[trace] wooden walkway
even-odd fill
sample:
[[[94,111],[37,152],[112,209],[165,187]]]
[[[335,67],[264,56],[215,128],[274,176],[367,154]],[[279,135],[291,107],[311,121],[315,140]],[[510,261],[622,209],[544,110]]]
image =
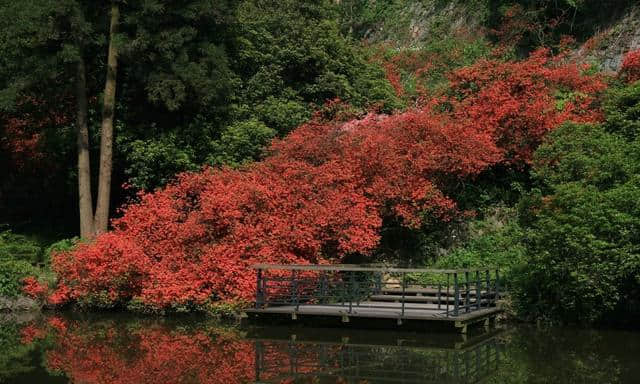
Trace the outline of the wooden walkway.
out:
[[[467,325],[483,322],[486,327],[501,311],[496,301],[500,297],[497,272],[492,277],[489,270],[474,270],[386,269],[357,266],[310,266],[277,266],[261,265],[255,267],[258,271],[255,307],[245,310],[245,317],[254,320],[269,316],[295,321],[304,318],[339,318],[342,323],[349,323],[355,319],[393,319],[398,327],[407,322],[430,322],[449,323],[463,333],[467,333]],[[406,278],[409,273],[413,276],[422,273],[435,282],[424,286],[409,285]]]
[[[400,303],[377,302],[368,301],[353,307],[350,313],[348,307],[336,305],[300,305],[299,307],[293,306],[281,306],[265,308],[258,308],[248,309],[244,312],[255,314],[289,314],[317,316],[357,317],[374,318],[423,320],[444,321],[468,321],[478,318],[482,318],[499,313],[501,309],[495,307],[487,308],[459,315],[455,317],[447,317],[443,311],[437,309],[437,305],[429,304],[415,304],[405,307],[404,315],[402,315]]]

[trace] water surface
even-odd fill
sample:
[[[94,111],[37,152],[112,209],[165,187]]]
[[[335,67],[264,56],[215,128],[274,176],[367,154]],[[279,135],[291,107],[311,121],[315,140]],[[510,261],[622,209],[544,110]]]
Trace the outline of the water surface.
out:
[[[502,327],[486,332],[475,332],[465,336],[454,334],[330,329],[299,327],[255,327],[240,329],[197,318],[178,318],[166,319],[133,317],[128,315],[57,315],[0,319],[0,383],[151,383],[222,383],[226,384],[257,383],[622,383],[640,383],[640,332],[579,330],[568,328],[540,329],[533,327]]]

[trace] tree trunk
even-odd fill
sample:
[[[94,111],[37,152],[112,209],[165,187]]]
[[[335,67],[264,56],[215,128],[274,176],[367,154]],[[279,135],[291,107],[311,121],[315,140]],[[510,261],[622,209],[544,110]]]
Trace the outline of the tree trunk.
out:
[[[90,156],[89,151],[89,137],[87,120],[88,108],[87,110],[86,78],[85,63],[81,53],[77,66],[76,82],[77,130],[78,171],[79,210],[80,222],[80,234],[81,238],[92,238],[94,234],[93,207],[91,188]]]
[[[118,30],[119,14],[119,6],[117,1],[113,1],[111,7],[110,35],[108,53],[107,71],[105,85],[102,115],[100,157],[99,182],[94,227],[96,234],[106,232],[108,225],[111,183],[112,163],[113,126],[115,103],[117,68],[117,47],[114,41]]]

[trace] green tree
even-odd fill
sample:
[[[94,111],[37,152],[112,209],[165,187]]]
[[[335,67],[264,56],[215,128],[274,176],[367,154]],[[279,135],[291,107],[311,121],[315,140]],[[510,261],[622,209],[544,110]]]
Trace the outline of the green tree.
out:
[[[628,310],[637,296],[640,285],[640,147],[638,142],[628,142],[620,136],[606,132],[602,125],[580,125],[568,124],[552,133],[547,143],[541,146],[535,154],[533,172],[540,187],[520,202],[521,221],[525,229],[525,245],[527,249],[527,265],[521,270],[515,285],[515,293],[521,311],[532,317],[546,317],[575,322],[591,322],[603,320],[606,315],[618,310]]]
[[[339,98],[361,108],[379,104],[387,111],[401,107],[380,66],[367,61],[363,51],[341,34],[336,10],[331,1],[289,0],[282,1],[266,0],[246,0],[238,9],[238,32],[233,48],[234,70],[242,80],[243,86],[235,97],[235,113],[238,119],[246,120],[257,119],[274,129],[282,136],[311,116],[313,106],[320,106],[327,100]]]
[[[26,100],[75,99],[75,109],[67,113],[75,114],[77,137],[77,173],[79,200],[80,234],[85,238],[107,229],[111,198],[110,194],[113,165],[113,134],[117,106],[116,91],[119,65],[124,70],[126,85],[144,95],[145,101],[161,103],[165,110],[173,110],[195,97],[201,106],[210,101],[211,97],[220,87],[210,87],[214,83],[226,83],[225,76],[214,76],[227,66],[223,55],[211,38],[217,25],[224,22],[234,1],[216,2],[215,7],[205,0],[196,0],[177,3],[166,0],[136,1],[121,2],[117,0],[96,6],[94,2],[82,0],[36,0],[18,3],[3,0],[0,4],[1,29],[0,44],[4,56],[0,62],[0,107],[4,111],[14,111]],[[91,126],[99,122],[100,140],[98,186],[95,216],[93,211],[92,174],[90,164],[91,152]],[[102,118],[96,117],[95,109],[102,110]],[[97,108],[97,101],[100,97],[103,105]],[[125,93],[129,100],[136,100]]]
[[[618,133],[628,139],[633,140],[639,136],[640,132],[640,80],[626,86],[612,87],[604,104],[604,109],[606,117],[606,127],[608,131]]]

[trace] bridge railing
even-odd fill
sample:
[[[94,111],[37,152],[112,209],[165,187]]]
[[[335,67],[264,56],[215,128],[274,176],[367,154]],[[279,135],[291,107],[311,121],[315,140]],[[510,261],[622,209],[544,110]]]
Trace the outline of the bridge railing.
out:
[[[349,314],[361,306],[388,310],[392,308],[398,309],[403,317],[407,311],[424,310],[436,311],[446,317],[454,317],[467,313],[490,307],[495,307],[500,294],[500,276],[498,268],[446,269],[394,268],[375,266],[350,265],[288,265],[260,264],[252,266],[256,271],[256,288],[255,303],[256,309],[277,306],[294,306],[297,312],[301,306],[343,306]]]

